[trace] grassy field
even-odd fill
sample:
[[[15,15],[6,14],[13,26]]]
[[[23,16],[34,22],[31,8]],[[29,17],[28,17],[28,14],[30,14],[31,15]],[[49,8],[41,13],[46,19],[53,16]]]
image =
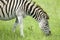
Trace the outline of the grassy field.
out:
[[[48,14],[50,18],[49,21],[50,28],[52,33],[53,34],[49,36],[45,36],[41,30],[42,29],[39,29],[38,23],[32,18],[28,16],[25,18],[24,19],[24,28],[25,38],[20,37],[19,28],[17,25],[16,32],[14,32],[16,33],[12,32],[12,29],[15,19],[8,21],[0,21],[0,40],[60,40],[60,0],[32,0],[34,1],[44,9]],[[31,29],[32,26],[32,31]]]

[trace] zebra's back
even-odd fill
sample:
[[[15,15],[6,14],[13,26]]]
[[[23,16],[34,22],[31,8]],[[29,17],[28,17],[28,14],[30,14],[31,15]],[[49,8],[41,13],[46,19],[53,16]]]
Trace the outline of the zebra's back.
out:
[[[20,0],[0,0],[0,20],[8,20],[12,19],[16,17],[16,10],[19,6],[20,4]]]

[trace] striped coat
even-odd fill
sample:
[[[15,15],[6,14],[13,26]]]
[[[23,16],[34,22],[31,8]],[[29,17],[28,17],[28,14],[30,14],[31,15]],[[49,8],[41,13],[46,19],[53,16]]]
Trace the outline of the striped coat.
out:
[[[0,20],[7,20],[7,21],[12,19],[16,18],[16,19],[15,23],[13,27],[13,30],[14,32],[17,25],[18,24],[20,24],[20,28],[21,36],[24,36],[23,29],[23,19],[26,15],[30,15],[31,16],[38,21],[40,29],[41,28],[45,33],[45,34],[49,35],[51,32],[49,28],[48,21],[49,18],[47,14],[40,6],[35,4],[35,2],[33,2],[30,0],[0,0]],[[41,26],[42,27],[40,27],[40,26]]]

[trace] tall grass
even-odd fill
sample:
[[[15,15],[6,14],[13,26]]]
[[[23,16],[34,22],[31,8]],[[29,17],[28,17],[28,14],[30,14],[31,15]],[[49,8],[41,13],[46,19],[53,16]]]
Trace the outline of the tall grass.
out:
[[[8,21],[0,21],[0,40],[60,40],[60,0],[32,0],[36,2],[36,4],[40,5],[48,14],[50,18],[49,21],[49,25],[52,33],[53,34],[49,36],[45,36],[41,30],[40,30],[37,22],[32,18],[28,16],[25,18],[24,19],[24,29],[25,37],[23,39],[20,35],[19,29],[20,31],[19,26],[17,26],[15,34],[13,31],[12,33],[12,29],[15,19]],[[32,26],[32,31],[31,29]]]

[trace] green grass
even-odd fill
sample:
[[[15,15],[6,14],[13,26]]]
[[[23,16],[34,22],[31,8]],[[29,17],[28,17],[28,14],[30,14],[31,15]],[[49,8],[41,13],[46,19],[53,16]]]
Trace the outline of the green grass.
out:
[[[15,34],[13,31],[12,33],[12,29],[15,19],[8,21],[0,21],[0,40],[60,40],[60,0],[32,0],[34,1],[44,9],[48,14],[50,18],[49,21],[50,28],[52,33],[53,34],[49,36],[45,36],[41,30],[40,30],[37,22],[32,18],[28,16],[25,18],[24,19],[24,28],[25,38],[22,38],[20,35],[19,31],[19,27],[17,26]],[[32,31],[31,29],[32,26]]]

